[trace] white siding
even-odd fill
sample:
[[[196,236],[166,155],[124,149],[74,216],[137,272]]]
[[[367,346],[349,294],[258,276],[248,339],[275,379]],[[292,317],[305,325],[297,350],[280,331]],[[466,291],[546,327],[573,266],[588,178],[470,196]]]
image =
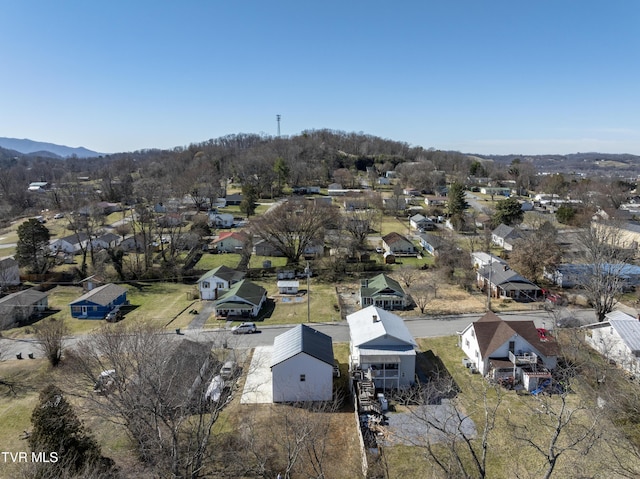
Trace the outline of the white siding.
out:
[[[278,402],[319,401],[330,401],[333,396],[333,366],[306,354],[301,353],[272,367],[273,401]],[[304,376],[304,381],[301,381],[301,376]]]

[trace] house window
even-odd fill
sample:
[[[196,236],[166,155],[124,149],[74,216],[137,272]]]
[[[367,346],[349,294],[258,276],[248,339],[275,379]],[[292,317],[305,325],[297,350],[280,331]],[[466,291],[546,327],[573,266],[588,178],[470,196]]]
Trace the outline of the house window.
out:
[[[306,380],[306,376],[305,374],[301,374],[300,377],[300,382],[305,382]]]
[[[468,348],[470,345],[469,339],[465,339],[465,346]]]
[[[509,341],[509,347],[508,345],[509,351],[509,352],[513,353],[515,350],[515,341]]]
[[[204,281],[202,284],[203,289],[208,289],[210,286],[209,282]]]
[[[222,282],[218,282],[217,284],[217,288],[220,289],[224,289],[224,283]]]

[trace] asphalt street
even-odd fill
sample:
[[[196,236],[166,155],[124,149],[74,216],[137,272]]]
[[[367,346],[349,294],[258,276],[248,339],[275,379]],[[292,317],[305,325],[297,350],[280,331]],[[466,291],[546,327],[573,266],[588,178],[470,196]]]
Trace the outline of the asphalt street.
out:
[[[175,339],[186,338],[196,341],[208,341],[222,345],[226,342],[227,346],[233,348],[253,348],[259,346],[272,346],[275,337],[295,325],[272,325],[257,323],[258,332],[254,334],[238,335],[232,335],[230,329],[226,328],[208,329],[186,329],[177,334],[174,329],[165,333]],[[472,322],[480,318],[483,314],[466,314],[462,315],[433,317],[429,316],[405,319],[405,323],[412,334],[415,338],[422,338],[446,336],[453,335],[462,330]],[[3,360],[17,360],[15,355],[22,354],[23,360],[27,360],[30,352],[36,357],[43,356],[36,339],[20,339],[0,338],[0,355]],[[537,327],[542,327],[548,329],[554,329],[554,319],[551,314],[543,310],[502,313],[498,315],[506,320],[533,320]],[[349,342],[349,330],[346,320],[336,323],[309,323],[308,325],[332,337],[334,342]],[[562,319],[571,316],[576,318],[583,324],[595,322],[595,315],[592,309],[567,309],[562,311]],[[72,348],[87,336],[74,336],[66,339],[65,348]]]

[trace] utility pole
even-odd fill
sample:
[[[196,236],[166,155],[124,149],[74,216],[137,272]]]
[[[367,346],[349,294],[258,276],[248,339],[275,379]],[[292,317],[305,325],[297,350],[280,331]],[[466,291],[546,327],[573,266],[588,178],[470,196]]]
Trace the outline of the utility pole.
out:
[[[309,262],[307,260],[307,264],[305,270],[306,275],[307,279],[307,322],[310,323],[310,277],[311,271],[309,266]]]
[[[281,133],[280,132],[280,125],[281,115],[279,114],[276,115],[277,123],[277,137],[280,137]]]

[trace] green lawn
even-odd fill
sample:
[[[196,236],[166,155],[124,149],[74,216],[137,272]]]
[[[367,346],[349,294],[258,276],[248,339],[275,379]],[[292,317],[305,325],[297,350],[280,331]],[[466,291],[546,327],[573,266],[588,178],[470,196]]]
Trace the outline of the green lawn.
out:
[[[267,281],[252,281],[267,290],[268,302],[261,312],[262,316],[257,319],[265,324],[290,324],[307,323],[308,312],[307,307],[307,296],[303,294],[296,296],[289,296],[290,302],[283,302],[282,297],[278,296],[277,284],[275,278]],[[340,313],[336,309],[338,305],[337,295],[334,284],[321,283],[312,278],[309,310],[311,322],[331,322],[340,320]],[[207,328],[224,326],[224,322],[211,316],[206,324]],[[300,280],[300,290],[306,290],[306,280]]]
[[[205,253],[194,267],[194,269],[208,271],[222,265],[229,267],[233,269],[237,268],[241,258],[240,254],[233,253],[217,254],[213,254]]]
[[[254,269],[258,269],[263,268],[264,261],[271,261],[271,267],[279,268],[287,265],[287,258],[283,257],[276,257],[264,256],[252,255],[249,264],[249,268]]]

